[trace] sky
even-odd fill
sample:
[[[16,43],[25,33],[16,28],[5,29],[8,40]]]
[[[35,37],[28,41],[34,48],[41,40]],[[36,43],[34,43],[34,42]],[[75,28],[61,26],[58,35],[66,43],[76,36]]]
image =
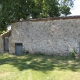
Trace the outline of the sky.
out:
[[[74,6],[71,10],[71,12],[72,14],[70,15],[80,15],[80,0],[75,0],[74,2]]]

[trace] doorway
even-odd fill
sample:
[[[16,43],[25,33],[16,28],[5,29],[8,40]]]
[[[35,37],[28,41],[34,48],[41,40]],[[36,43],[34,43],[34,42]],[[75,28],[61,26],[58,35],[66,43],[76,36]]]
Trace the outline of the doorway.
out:
[[[22,55],[22,43],[15,43],[15,51],[16,55]]]
[[[9,52],[9,37],[4,37],[4,51]]]

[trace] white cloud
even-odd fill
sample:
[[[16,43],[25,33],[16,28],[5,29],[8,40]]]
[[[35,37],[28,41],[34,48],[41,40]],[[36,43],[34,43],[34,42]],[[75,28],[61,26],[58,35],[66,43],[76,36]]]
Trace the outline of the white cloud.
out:
[[[71,10],[71,12],[72,14],[70,15],[80,15],[80,0],[75,0],[74,2],[74,6]]]

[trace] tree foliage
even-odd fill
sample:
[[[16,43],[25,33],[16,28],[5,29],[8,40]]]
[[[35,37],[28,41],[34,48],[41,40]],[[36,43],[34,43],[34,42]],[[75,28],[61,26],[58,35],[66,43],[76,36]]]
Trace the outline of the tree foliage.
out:
[[[52,17],[56,17],[61,15],[62,14],[67,15],[71,13],[70,10],[71,7],[73,7],[73,4],[74,0],[0,0],[0,31],[7,28],[6,27],[6,26],[11,23],[16,21],[20,21],[18,20],[22,19],[26,20],[29,19],[30,17],[35,18],[41,18]]]

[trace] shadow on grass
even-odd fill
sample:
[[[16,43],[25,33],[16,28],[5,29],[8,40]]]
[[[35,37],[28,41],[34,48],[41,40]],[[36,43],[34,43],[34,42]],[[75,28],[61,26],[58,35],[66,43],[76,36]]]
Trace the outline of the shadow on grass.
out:
[[[32,55],[30,54],[22,56],[9,55],[7,54],[8,55],[3,56],[5,55],[0,55],[0,65],[8,64],[13,65],[13,66],[18,68],[20,71],[24,70],[31,69],[39,71],[43,71],[44,72],[54,70],[56,69],[61,70],[67,70],[76,71],[80,70],[80,60],[73,59],[65,57],[56,57],[52,56],[40,55]]]

